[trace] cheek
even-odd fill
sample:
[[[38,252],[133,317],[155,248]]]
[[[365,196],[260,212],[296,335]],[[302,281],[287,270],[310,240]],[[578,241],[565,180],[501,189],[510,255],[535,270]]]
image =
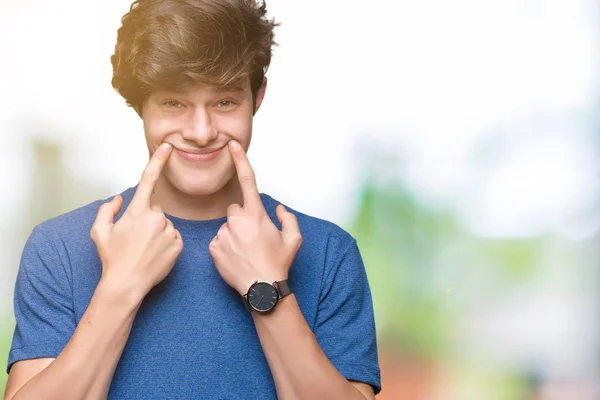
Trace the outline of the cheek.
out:
[[[219,131],[236,140],[242,144],[246,148],[248,147],[252,133],[252,120],[250,116],[242,115],[244,116],[228,117],[224,117],[219,120]]]
[[[161,144],[167,136],[178,129],[179,123],[176,119],[172,118],[160,117],[162,118],[150,118],[144,119],[144,129],[147,143],[150,147],[155,148]]]

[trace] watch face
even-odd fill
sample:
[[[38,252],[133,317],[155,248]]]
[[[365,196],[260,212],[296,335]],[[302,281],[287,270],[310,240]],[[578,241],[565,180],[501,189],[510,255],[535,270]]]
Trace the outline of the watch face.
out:
[[[278,299],[278,293],[273,285],[267,282],[257,282],[251,286],[248,295],[248,301],[251,307],[255,310],[259,312],[265,312],[269,311],[273,309],[277,303]]]

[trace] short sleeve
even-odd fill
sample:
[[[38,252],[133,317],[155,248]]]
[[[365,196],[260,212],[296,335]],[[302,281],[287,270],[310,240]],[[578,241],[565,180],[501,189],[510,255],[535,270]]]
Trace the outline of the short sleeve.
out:
[[[336,264],[324,277],[314,330],[318,342],[329,360],[346,379],[371,384],[376,394],[381,391],[380,374],[378,360],[375,325],[371,293],[362,259],[356,242],[353,238],[351,243],[336,259]]]
[[[14,309],[16,324],[7,367],[7,373],[15,362],[28,359],[41,358],[56,358],[67,344],[73,334],[76,326],[72,298],[72,290],[65,267],[48,236],[38,225],[33,231],[27,241],[22,254],[14,292]]]

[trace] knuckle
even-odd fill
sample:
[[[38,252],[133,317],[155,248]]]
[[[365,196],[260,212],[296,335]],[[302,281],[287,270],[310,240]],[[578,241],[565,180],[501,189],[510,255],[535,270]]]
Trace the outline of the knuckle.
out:
[[[98,228],[95,226],[93,226],[90,231],[90,235],[91,239],[95,242],[98,238],[99,237]]]
[[[232,214],[236,213],[239,209],[239,205],[234,203],[229,206],[228,205],[227,212],[228,214]]]
[[[180,236],[178,237],[175,242],[175,248],[180,252],[182,251],[184,247],[184,243]]]
[[[302,244],[303,240],[303,238],[301,234],[299,233],[294,233],[293,235],[292,233],[290,240],[291,238],[292,243],[293,243],[298,246],[299,246]]]
[[[245,183],[246,184],[250,184],[254,183],[255,179],[253,174],[249,173],[244,173],[240,178],[241,182]]]
[[[156,181],[158,177],[158,175],[156,171],[152,170],[146,170],[142,175],[142,179],[141,177],[142,182],[146,184],[150,184]]]
[[[166,218],[163,214],[156,212],[151,214],[150,219],[152,225],[158,228],[163,228],[167,225]]]

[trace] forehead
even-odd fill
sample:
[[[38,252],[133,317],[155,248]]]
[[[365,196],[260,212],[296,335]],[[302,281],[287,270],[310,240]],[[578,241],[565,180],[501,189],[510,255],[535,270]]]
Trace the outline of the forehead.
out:
[[[201,83],[196,83],[184,89],[179,90],[159,89],[152,93],[155,95],[173,95],[184,96],[188,98],[198,98],[219,95],[226,93],[227,94],[243,94],[246,92],[250,92],[250,85],[243,82],[226,85],[220,85]]]

